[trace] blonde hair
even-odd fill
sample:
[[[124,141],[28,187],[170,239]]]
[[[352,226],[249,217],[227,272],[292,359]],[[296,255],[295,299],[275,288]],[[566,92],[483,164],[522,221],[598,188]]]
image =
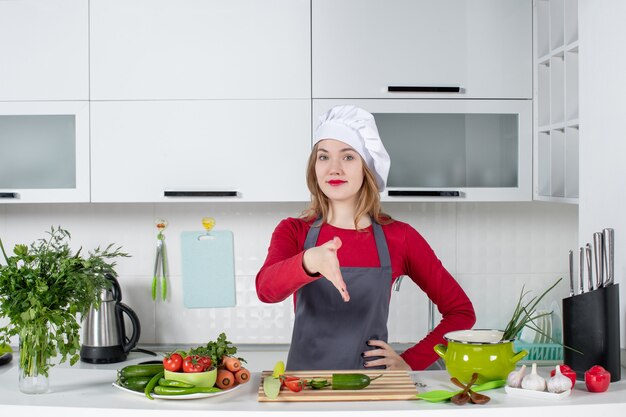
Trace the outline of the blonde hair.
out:
[[[378,189],[376,180],[372,172],[361,157],[364,176],[364,180],[358,195],[354,220],[354,226],[358,231],[358,220],[365,215],[369,215],[373,221],[383,225],[391,223],[393,220],[390,216],[382,211]],[[318,184],[315,169],[318,145],[316,143],[309,157],[306,173],[306,180],[308,188],[311,193],[311,201],[309,207],[302,212],[301,218],[310,221],[320,218],[322,223],[327,223],[330,205],[328,197],[323,193]]]

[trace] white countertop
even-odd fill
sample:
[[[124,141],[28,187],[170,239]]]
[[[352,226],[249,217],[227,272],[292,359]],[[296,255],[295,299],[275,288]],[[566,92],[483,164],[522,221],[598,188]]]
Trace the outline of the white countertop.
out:
[[[323,412],[325,416],[366,415],[382,414],[397,416],[432,416],[471,415],[507,417],[520,416],[528,417],[528,413],[541,413],[535,415],[564,416],[601,416],[623,415],[626,410],[626,381],[612,383],[607,393],[588,393],[583,382],[579,381],[570,396],[560,400],[530,400],[512,396],[506,393],[503,388],[486,392],[492,399],[488,404],[482,405],[467,404],[462,406],[446,403],[431,404],[420,400],[410,401],[373,401],[309,403],[258,403],[257,392],[260,381],[260,373],[253,372],[251,381],[233,392],[210,398],[190,400],[150,400],[142,396],[126,393],[112,386],[116,376],[116,370],[133,363],[149,360],[149,356],[132,354],[129,361],[108,365],[94,365],[79,363],[73,367],[63,364],[52,368],[50,374],[50,390],[47,394],[33,395],[22,394],[18,388],[18,377],[16,360],[0,368],[0,412],[1,416],[33,414],[55,417],[87,416],[91,417],[110,416],[112,412],[125,416],[180,416],[207,415],[207,411],[226,411],[228,416],[309,416]],[[415,381],[427,384],[421,391],[440,389],[454,389],[446,371],[425,371],[411,373]],[[546,377],[549,369],[545,368],[539,372]]]

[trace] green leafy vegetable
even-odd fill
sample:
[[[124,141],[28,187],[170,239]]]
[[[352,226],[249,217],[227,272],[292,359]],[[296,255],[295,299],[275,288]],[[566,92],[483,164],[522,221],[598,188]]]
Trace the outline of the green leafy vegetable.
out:
[[[552,341],[551,335],[547,335],[535,325],[535,320],[546,315],[550,315],[552,313],[536,314],[536,307],[546,294],[552,290],[563,278],[559,278],[556,282],[539,296],[535,296],[528,301],[524,303],[524,299],[529,293],[529,291],[525,292],[523,286],[514,312],[506,328],[505,329],[501,340],[511,340],[515,338],[524,327],[528,327],[546,336]]]
[[[220,364],[223,356],[233,356],[237,351],[237,347],[227,340],[225,333],[221,333],[218,337],[216,341],[209,341],[206,346],[202,346],[191,349],[188,353],[189,355],[208,356],[210,357],[213,364],[218,365]],[[242,362],[247,362],[242,358],[237,358]]]
[[[61,354],[60,362],[65,362],[69,357],[71,366],[78,361],[80,352],[79,317],[87,314],[91,306],[99,307],[101,291],[111,286],[110,281],[104,277],[108,274],[115,275],[113,258],[130,256],[111,245],[102,250],[99,246],[86,257],[81,256],[82,247],[74,254],[69,245],[70,233],[60,227],[51,227],[47,239],[39,239],[28,246],[24,244],[15,245],[12,256],[8,256],[0,238],[0,248],[6,265],[0,264],[0,317],[9,319],[9,324],[0,328],[0,343],[8,343],[11,336],[19,335],[22,346],[20,353],[20,366],[28,377],[35,371],[47,376],[51,358]]]

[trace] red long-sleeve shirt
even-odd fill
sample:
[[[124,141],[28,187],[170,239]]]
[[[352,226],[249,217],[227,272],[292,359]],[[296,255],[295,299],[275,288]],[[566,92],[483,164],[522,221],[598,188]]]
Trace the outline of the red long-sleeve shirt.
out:
[[[468,329],[475,323],[475,313],[471,302],[463,290],[442,264],[424,238],[411,225],[397,220],[382,226],[386,238],[392,265],[392,284],[400,275],[407,275],[421,288],[437,307],[442,316],[441,322],[422,340],[401,354],[403,358],[413,370],[425,369],[438,358],[432,347],[439,343],[444,343],[443,335],[450,331]],[[256,288],[259,299],[268,304],[282,301],[294,294],[294,303],[297,289],[321,277],[308,275],[302,265],[303,250],[305,239],[311,223],[297,218],[287,218],[279,223],[272,236],[266,260],[256,277]],[[323,244],[337,236],[341,239],[342,245],[337,254],[341,267],[380,267],[372,226],[362,231],[337,228],[325,223],[321,228],[317,245]]]

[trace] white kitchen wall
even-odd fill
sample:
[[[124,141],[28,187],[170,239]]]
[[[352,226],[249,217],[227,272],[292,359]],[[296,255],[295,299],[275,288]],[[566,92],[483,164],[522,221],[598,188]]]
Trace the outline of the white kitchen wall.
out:
[[[624,71],[626,55],[613,53],[623,48],[623,41],[626,35],[626,28],[623,23],[626,15],[626,2],[616,0],[599,2],[588,0],[579,0],[580,75],[580,208],[579,241],[581,245],[592,241],[593,233],[608,227],[615,229],[615,282],[621,285],[620,292],[620,345],[622,349],[622,366],[626,364],[626,241],[626,216],[624,212],[624,189],[626,185],[626,165],[624,159],[626,148],[624,133],[626,82]]]
[[[138,313],[142,327],[141,345],[204,343],[224,331],[232,342],[246,344],[289,344],[293,317],[292,298],[274,305],[261,303],[256,296],[254,281],[256,273],[264,261],[271,234],[277,223],[284,217],[297,216],[304,207],[304,203],[248,203],[174,204],[42,204],[0,205],[0,237],[9,251],[15,243],[29,243],[41,237],[53,225],[60,225],[72,233],[72,247],[89,249],[115,242],[133,257],[119,260],[117,270],[123,293],[123,301]],[[477,314],[476,328],[502,328],[510,316],[523,285],[537,294],[561,277],[565,279],[551,294],[545,305],[567,296],[567,251],[577,246],[578,206],[535,202],[523,203],[388,203],[383,207],[389,214],[412,225],[427,239],[446,267],[459,281],[473,301]],[[180,232],[191,230],[202,230],[200,219],[207,215],[216,218],[216,228],[234,231],[237,306],[233,308],[185,309],[182,301]],[[392,294],[389,328],[391,342],[409,343],[422,339],[428,328],[428,302],[417,286],[405,278],[399,291]],[[154,221],[159,216],[170,222],[165,232],[170,264],[170,296],[166,302],[150,300],[150,287],[155,255],[156,233]]]

